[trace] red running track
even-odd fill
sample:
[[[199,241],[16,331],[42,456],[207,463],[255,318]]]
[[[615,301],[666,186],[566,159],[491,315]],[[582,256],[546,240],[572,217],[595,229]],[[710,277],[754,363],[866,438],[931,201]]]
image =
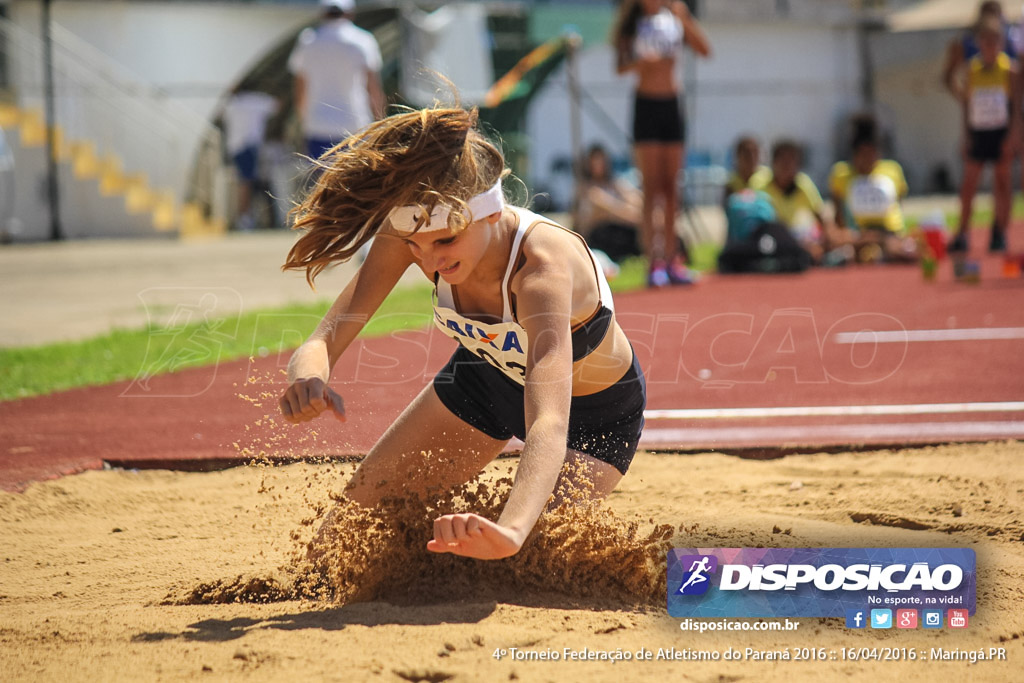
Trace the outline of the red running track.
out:
[[[942,413],[808,416],[705,416],[673,412],[674,419],[648,419],[643,447],[675,450],[860,446],[1024,438],[1024,410],[1013,406],[1024,399],[1024,279],[1003,279],[1000,258],[984,257],[980,284],[953,283],[948,260],[942,265],[937,282],[925,283],[917,266],[863,266],[791,276],[711,276],[697,287],[632,293],[616,297],[617,316],[632,341],[648,376],[649,410],[677,411],[736,408],[966,404],[975,411],[1003,401],[1002,411]],[[0,404],[0,487],[17,491],[31,482],[104,465],[171,467],[222,466],[240,461],[245,447],[279,456],[363,454],[454,350],[454,342],[433,330],[359,342],[336,366],[332,383],[346,399],[348,423],[321,418],[313,444],[309,427],[272,422],[288,354],[159,376],[145,388],[129,382]],[[861,330],[886,331],[970,330],[982,338],[965,341],[913,341],[849,344],[840,341]]]

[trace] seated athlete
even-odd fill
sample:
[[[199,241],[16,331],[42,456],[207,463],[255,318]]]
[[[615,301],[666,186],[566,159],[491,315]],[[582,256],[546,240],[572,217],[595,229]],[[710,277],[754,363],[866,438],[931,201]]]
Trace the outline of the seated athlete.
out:
[[[763,187],[772,170],[760,164],[760,144],[756,137],[745,135],[737,139],[734,146],[733,155],[734,164],[724,187],[722,204],[727,210],[729,199],[733,194],[758,187]]]
[[[815,263],[819,263],[824,253],[831,227],[823,215],[824,202],[813,180],[801,170],[803,162],[803,150],[797,142],[788,139],[778,141],[772,146],[770,171],[753,173],[751,185],[752,189],[763,191],[770,197],[778,220],[787,227],[800,244],[812,257]]]
[[[367,258],[310,337],[292,356],[288,370],[290,385],[279,402],[285,418],[294,423],[309,421],[328,411],[344,420],[343,400],[328,384],[331,369],[409,266],[416,265],[434,285],[435,324],[459,344],[450,359],[372,448],[346,487],[346,497],[371,507],[385,497],[450,487],[469,480],[500,453],[512,435],[525,441],[514,482],[501,515],[495,521],[470,512],[437,518],[427,549],[489,560],[511,556],[519,550],[564,477],[585,477],[588,483],[566,482],[596,498],[613,490],[631,463],[644,422],[645,381],[632,347],[616,321],[610,291],[582,237],[526,210],[505,204],[501,180],[507,173],[501,152],[476,129],[477,113],[459,108],[439,108],[398,114],[377,122],[343,142],[319,160],[323,170],[313,191],[297,208],[295,227],[305,231],[290,251],[284,269],[304,269],[310,282],[328,265],[350,258],[373,236]],[[440,461],[439,452],[455,456],[454,464]]]
[[[877,121],[871,115],[859,115],[853,119],[850,162],[842,161],[835,164],[830,174],[829,185],[836,211],[837,234],[842,236],[842,243],[854,245],[859,254],[871,248],[881,249],[885,261],[912,261],[917,259],[916,241],[907,236],[900,200],[908,194],[908,187],[902,168],[897,161],[881,158],[880,150],[881,144]]]
[[[599,144],[594,144],[588,149],[576,189],[573,216],[573,229],[584,237],[592,249],[602,251],[617,263],[628,257],[641,255],[638,233],[642,217],[643,200],[641,192],[629,182],[613,174],[612,162],[605,148]]]

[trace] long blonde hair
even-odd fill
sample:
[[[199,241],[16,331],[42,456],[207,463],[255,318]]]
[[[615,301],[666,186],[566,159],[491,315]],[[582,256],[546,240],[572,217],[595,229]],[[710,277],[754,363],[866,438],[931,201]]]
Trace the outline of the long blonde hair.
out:
[[[408,205],[421,205],[428,217],[438,203],[452,207],[448,225],[457,230],[466,226],[462,212],[468,199],[490,188],[506,173],[503,155],[477,128],[477,110],[435,107],[396,114],[376,122],[332,149],[317,161],[320,171],[315,187],[293,211],[293,229],[307,231],[293,246],[282,269],[305,270],[309,285],[328,265],[349,259],[383,227],[392,208]]]

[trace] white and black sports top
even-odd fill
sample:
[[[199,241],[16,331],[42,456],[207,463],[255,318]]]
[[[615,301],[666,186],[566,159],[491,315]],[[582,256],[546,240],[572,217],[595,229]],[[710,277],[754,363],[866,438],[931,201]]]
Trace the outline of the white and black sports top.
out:
[[[666,7],[661,9],[655,15],[643,15],[638,19],[633,44],[634,55],[638,58],[659,58],[670,57],[678,55],[683,45],[684,31],[682,23],[674,13]]]
[[[519,324],[511,294],[511,279],[521,264],[523,241],[529,232],[537,223],[547,223],[569,232],[584,242],[582,237],[530,211],[516,207],[507,207],[518,215],[519,223],[511,248],[508,265],[502,282],[503,308],[501,323],[485,323],[465,316],[458,311],[451,286],[435,273],[435,287],[433,296],[434,318],[435,324],[469,351],[481,357],[518,384],[525,385],[528,340],[524,328]],[[587,251],[594,267],[599,293],[599,304],[594,313],[585,321],[572,328],[573,362],[585,357],[598,347],[610,328],[614,309],[611,291],[603,272],[598,266],[588,246]]]

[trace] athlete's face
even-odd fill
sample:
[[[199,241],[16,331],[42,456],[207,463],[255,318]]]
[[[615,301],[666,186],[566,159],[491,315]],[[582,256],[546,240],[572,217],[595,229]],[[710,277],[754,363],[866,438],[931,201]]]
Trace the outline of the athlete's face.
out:
[[[800,158],[798,154],[790,151],[784,151],[776,156],[772,163],[773,176],[776,183],[781,187],[786,188],[793,184],[796,176],[800,169]]]
[[[741,176],[748,177],[755,172],[760,162],[759,148],[757,144],[751,143],[745,143],[738,148],[736,155],[735,165],[737,171]]]
[[[856,172],[863,175],[869,174],[879,160],[879,152],[877,147],[873,144],[861,144],[854,149],[851,161]]]
[[[589,155],[588,162],[588,169],[590,177],[595,180],[600,181],[606,180],[610,175],[608,158],[606,153],[600,150],[595,150]]]
[[[1002,36],[996,33],[988,31],[979,32],[978,39],[978,48],[982,58],[985,63],[991,65],[995,62],[1003,48]]]
[[[661,10],[664,5],[664,0],[640,0],[639,4],[643,13],[649,15],[657,14]]]
[[[496,213],[473,222],[460,231],[448,229],[415,233],[404,239],[414,257],[426,272],[436,272],[450,284],[455,285],[464,282],[480,263],[494,239],[494,227],[500,219],[501,213]]]

